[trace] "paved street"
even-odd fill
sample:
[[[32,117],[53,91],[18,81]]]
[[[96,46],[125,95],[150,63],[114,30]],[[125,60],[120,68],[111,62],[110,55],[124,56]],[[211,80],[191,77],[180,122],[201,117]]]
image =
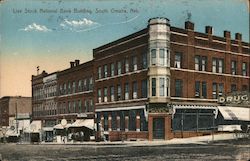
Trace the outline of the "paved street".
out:
[[[147,160],[151,161],[168,160],[250,160],[250,140],[243,139],[245,140],[222,141],[213,143],[195,144],[182,144],[184,145],[175,144],[151,146],[150,145],[146,146],[131,146],[127,144],[105,145],[103,144],[89,145],[32,145],[1,144],[0,145],[0,153],[2,156],[3,161],[25,160],[25,161],[64,160],[66,161],[71,160],[127,160]]]

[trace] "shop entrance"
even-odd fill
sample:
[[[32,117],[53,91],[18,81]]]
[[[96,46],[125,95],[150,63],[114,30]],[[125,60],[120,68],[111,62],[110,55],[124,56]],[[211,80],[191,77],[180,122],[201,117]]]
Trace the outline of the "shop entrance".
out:
[[[153,118],[153,139],[165,139],[165,123],[164,118]]]

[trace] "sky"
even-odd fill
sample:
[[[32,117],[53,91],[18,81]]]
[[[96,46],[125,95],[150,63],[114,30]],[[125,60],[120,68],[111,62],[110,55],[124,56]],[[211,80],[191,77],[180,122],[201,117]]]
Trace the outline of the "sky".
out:
[[[79,58],[81,63],[92,59],[92,50],[100,46],[140,30],[146,28],[148,20],[153,17],[165,17],[169,19],[172,26],[184,28],[184,22],[189,19],[195,23],[195,30],[199,32],[204,32],[207,25],[214,27],[214,35],[223,36],[223,30],[229,30],[233,39],[236,32],[242,33],[243,41],[249,42],[249,0],[148,0],[69,0],[5,0],[0,3],[0,97],[7,96],[31,96],[31,76],[37,74],[36,67],[40,65],[40,71],[44,70],[49,73],[69,68],[69,62]]]

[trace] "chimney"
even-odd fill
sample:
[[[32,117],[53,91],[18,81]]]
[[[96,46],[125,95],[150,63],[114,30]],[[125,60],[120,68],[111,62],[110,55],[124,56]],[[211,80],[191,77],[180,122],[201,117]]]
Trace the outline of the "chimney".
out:
[[[75,60],[75,66],[78,66],[80,64],[80,60]]]
[[[185,24],[185,29],[194,30],[194,23],[193,23],[190,21],[186,21]]]
[[[235,35],[235,39],[238,40],[242,40],[242,34],[240,33],[236,33]]]
[[[230,31],[226,31],[225,29],[224,33],[224,37],[227,39],[230,39],[231,37]]]
[[[212,35],[213,33],[213,27],[211,26],[206,26],[205,29],[205,33],[209,35]]]
[[[75,62],[70,62],[70,66],[71,68],[75,66]]]

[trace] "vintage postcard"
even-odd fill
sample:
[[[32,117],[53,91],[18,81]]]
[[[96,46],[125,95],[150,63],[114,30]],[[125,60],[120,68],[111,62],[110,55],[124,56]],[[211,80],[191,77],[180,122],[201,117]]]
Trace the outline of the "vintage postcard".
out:
[[[30,160],[156,160],[250,160],[250,69],[249,22],[249,0],[87,0],[0,0],[0,161]]]

